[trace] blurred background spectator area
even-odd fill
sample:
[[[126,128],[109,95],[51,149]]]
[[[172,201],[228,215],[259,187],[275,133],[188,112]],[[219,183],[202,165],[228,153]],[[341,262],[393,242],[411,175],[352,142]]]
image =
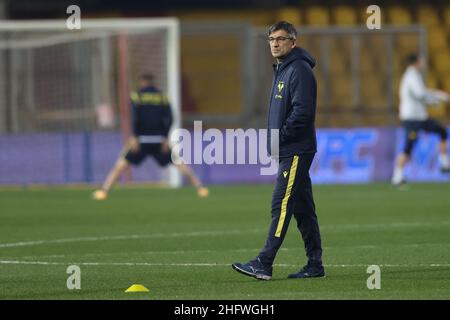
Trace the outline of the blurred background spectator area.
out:
[[[337,1],[245,0],[239,1],[169,0],[163,1],[81,0],[6,0],[0,2],[0,18],[8,21],[0,26],[0,183],[92,183],[102,179],[117,156],[124,138],[130,133],[129,92],[136,88],[138,76],[142,71],[154,74],[157,86],[169,95],[176,116],[175,126],[192,129],[194,120],[203,120],[203,128],[266,128],[266,119],[274,62],[267,43],[267,28],[276,21],[286,20],[296,25],[299,34],[298,45],[311,52],[318,62],[314,70],[318,84],[318,104],[316,121],[319,144],[318,164],[312,171],[315,181],[335,182],[382,181],[389,179],[395,154],[403,140],[398,129],[399,83],[405,68],[405,59],[410,53],[420,52],[428,58],[428,68],[424,76],[427,86],[450,92],[450,3],[446,1],[377,1],[381,14],[381,30],[369,30],[366,25],[369,1]],[[207,183],[230,181],[262,181],[259,175],[247,174],[248,169],[205,166],[194,168]],[[104,24],[105,28],[90,29],[86,22],[79,31],[66,29],[67,7],[74,4],[80,7],[82,20],[119,19],[123,29]],[[167,181],[169,174],[159,171],[153,162],[150,167],[136,170],[132,181]],[[420,179],[442,180],[432,156],[417,158],[425,174],[416,176]],[[440,104],[429,109],[431,115],[447,126],[450,119],[449,104]],[[151,26],[132,30],[125,25],[123,19],[140,19]],[[424,144],[416,150],[430,150],[439,142],[423,140]],[[62,21],[60,28],[44,29],[45,21]],[[164,19],[176,22],[172,29],[157,23]],[[36,27],[26,29],[24,19]]]
[[[444,1],[380,1],[382,30],[368,30],[366,26],[368,2],[324,1],[319,5],[311,1],[214,1],[214,3],[203,1],[165,1],[161,3],[144,4],[138,1],[127,3],[120,1],[78,1],[84,18],[124,17],[176,17],[180,19],[181,87],[181,106],[183,114],[183,126],[192,126],[192,120],[204,120],[206,125],[218,127],[254,127],[264,126],[271,76],[271,59],[266,40],[266,27],[279,20],[287,20],[298,26],[299,36],[298,44],[313,53],[318,63],[315,72],[318,83],[318,114],[317,123],[319,127],[389,126],[397,125],[398,87],[406,56],[412,52],[422,51],[430,58],[426,81],[428,85],[450,91],[450,4]],[[4,18],[13,19],[66,18],[66,2],[53,0],[4,2],[1,11]],[[448,106],[443,105],[431,110],[433,115],[446,119]],[[151,58],[151,50],[142,46],[140,50]],[[95,118],[96,114],[93,109],[87,117]],[[117,71],[111,70],[109,75],[115,76]],[[130,87],[134,80],[130,76]]]

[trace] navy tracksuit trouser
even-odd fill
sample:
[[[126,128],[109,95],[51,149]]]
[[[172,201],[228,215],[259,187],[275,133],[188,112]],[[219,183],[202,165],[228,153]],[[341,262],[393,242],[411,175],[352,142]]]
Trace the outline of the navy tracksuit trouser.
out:
[[[309,174],[309,170],[315,154],[302,154],[290,157],[280,158],[276,184],[272,197],[272,220],[265,245],[258,256],[263,264],[268,267],[272,266],[276,255],[285,237],[292,214],[297,219],[297,227],[300,232],[303,239],[308,260],[312,263],[321,263],[322,253],[321,240],[317,217],[315,211],[311,182]]]

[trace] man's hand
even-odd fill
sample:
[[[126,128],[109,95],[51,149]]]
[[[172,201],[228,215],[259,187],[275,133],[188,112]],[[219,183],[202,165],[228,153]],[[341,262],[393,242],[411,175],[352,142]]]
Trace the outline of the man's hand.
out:
[[[433,90],[433,91],[435,95],[440,101],[444,102],[448,102],[450,98],[449,94],[447,92],[440,90]]]
[[[133,136],[129,138],[128,143],[130,150],[130,151],[134,152],[138,152],[140,148],[140,146],[138,138],[134,136]]]
[[[168,153],[170,152],[170,148],[169,144],[168,139],[166,139],[162,141],[161,146],[161,151],[164,153]]]

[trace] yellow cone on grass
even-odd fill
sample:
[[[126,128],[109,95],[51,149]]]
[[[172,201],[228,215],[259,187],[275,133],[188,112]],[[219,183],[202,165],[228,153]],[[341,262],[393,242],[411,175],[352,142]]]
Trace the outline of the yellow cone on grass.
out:
[[[135,292],[149,292],[149,288],[148,290],[145,286],[138,284],[134,284],[129,287],[129,288],[125,290],[126,293]]]

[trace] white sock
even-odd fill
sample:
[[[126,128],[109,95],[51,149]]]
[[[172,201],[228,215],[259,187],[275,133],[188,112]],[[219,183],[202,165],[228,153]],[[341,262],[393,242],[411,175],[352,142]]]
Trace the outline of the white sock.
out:
[[[402,167],[398,166],[397,165],[394,169],[392,180],[392,183],[395,184],[400,184],[403,180],[404,176],[404,172]]]
[[[441,168],[448,168],[450,167],[450,163],[449,158],[447,154],[440,154],[439,157],[439,161]]]

